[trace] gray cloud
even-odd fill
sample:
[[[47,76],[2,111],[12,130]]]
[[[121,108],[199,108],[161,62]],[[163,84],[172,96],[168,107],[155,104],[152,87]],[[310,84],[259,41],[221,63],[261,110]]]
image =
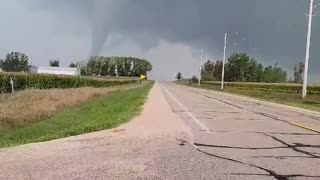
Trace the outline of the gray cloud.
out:
[[[308,10],[308,0],[270,0],[266,1],[248,0],[142,0],[94,0],[90,1],[82,0],[57,0],[53,1],[47,0],[30,0],[26,5],[30,12],[42,12],[55,17],[58,22],[68,22],[69,26],[60,31],[66,37],[71,37],[75,39],[86,39],[91,38],[91,53],[88,49],[84,52],[92,55],[99,54],[109,54],[114,51],[124,55],[136,48],[129,47],[124,44],[132,41],[131,45],[137,45],[142,49],[137,55],[150,58],[153,62],[155,68],[160,68],[175,66],[170,71],[183,71],[195,66],[197,56],[200,48],[206,48],[207,57],[218,58],[222,57],[223,36],[224,32],[229,32],[229,54],[235,51],[244,51],[254,56],[265,64],[271,64],[278,63],[289,71],[293,69],[294,64],[304,59],[307,19],[305,14]],[[313,81],[320,81],[320,65],[318,48],[320,47],[320,38],[319,33],[320,24],[319,17],[314,17],[310,74]],[[185,49],[189,49],[193,60],[181,62],[178,56],[176,59],[162,60],[157,57],[150,57],[150,50],[154,51],[158,47],[159,52],[166,53],[165,50],[171,53],[174,53],[163,48],[165,44],[186,54]],[[169,78],[157,73],[156,78]],[[177,47],[173,44],[183,44],[186,48]],[[85,30],[77,30],[71,27],[81,28]],[[170,58],[169,54],[162,58]],[[69,44],[76,43],[73,39]],[[196,73],[197,69],[190,73]],[[117,49],[125,47],[127,49]],[[83,56],[83,52],[78,54]]]

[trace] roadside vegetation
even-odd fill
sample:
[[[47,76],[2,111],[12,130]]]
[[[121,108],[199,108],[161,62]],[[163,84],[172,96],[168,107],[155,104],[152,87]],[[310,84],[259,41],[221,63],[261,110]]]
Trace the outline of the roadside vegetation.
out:
[[[14,146],[15,145],[34,142],[38,142],[85,133],[115,127],[122,123],[127,122],[130,118],[138,113],[146,98],[149,91],[154,84],[150,82],[137,88],[130,89],[120,88],[116,92],[111,92],[108,90],[97,91],[96,93],[101,93],[105,95],[95,97],[90,100],[75,107],[66,109],[62,108],[62,111],[53,114],[48,118],[41,118],[35,122],[25,122],[18,126],[4,127],[0,128],[0,147]],[[85,95],[87,92],[85,89],[84,91]],[[35,106],[39,106],[40,104],[35,104]],[[65,95],[69,94],[70,92],[65,94]]]
[[[244,53],[233,53],[228,59],[225,65],[225,76],[224,80],[227,82],[257,82],[276,83],[287,82],[287,72],[283,69],[277,63],[272,66],[265,66],[260,63],[255,59],[251,57]],[[208,81],[221,81],[222,72],[222,68],[223,64],[221,60],[213,61],[209,60],[203,64],[201,75],[201,80]]]
[[[139,111],[140,107],[143,103],[153,83],[148,82],[143,85],[138,84],[140,75],[147,76],[147,72],[152,70],[152,64],[146,60],[132,57],[92,57],[86,60],[79,60],[70,64],[69,67],[78,71],[73,76],[65,75],[35,74],[39,71],[33,71],[38,67],[34,67],[29,64],[29,58],[26,54],[19,52],[10,52],[2,59],[0,59],[0,147],[11,146],[26,143],[43,141],[114,127],[128,120]],[[59,59],[50,59],[48,65],[58,70],[63,60]],[[57,73],[50,71],[44,71],[50,73]]]
[[[106,76],[117,76],[136,77],[140,77],[140,75],[144,75],[147,76],[147,72],[152,70],[152,66],[150,62],[144,59],[142,59],[131,57],[108,57],[98,56],[96,57],[91,57],[88,62],[85,66],[82,66],[82,72],[83,74],[92,76],[93,75],[105,77]]]
[[[243,53],[233,53],[228,59],[225,65],[225,83],[223,92],[232,93],[251,97],[259,99],[303,108],[316,111],[320,111],[320,85],[310,84],[308,86],[307,98],[301,99],[302,90],[302,81],[304,66],[301,62],[294,66],[293,71],[294,76],[288,80],[287,76],[287,72],[276,64],[273,66],[264,66],[256,61],[256,60]],[[200,88],[203,88],[212,90],[221,91],[222,61],[218,60],[216,62],[209,60],[203,64],[201,74],[201,84]],[[195,76],[189,79],[183,79],[181,72],[176,75],[177,83],[197,87],[198,82],[198,78]]]
[[[125,79],[120,81],[113,79],[107,81],[101,78],[82,77],[72,76],[48,75],[40,74],[18,73],[0,73],[0,93],[7,93],[11,92],[11,87],[10,80],[12,79],[14,83],[13,86],[14,90],[18,91],[32,88],[33,89],[46,89],[59,88],[64,89],[68,88],[91,87],[108,87],[116,85],[128,84],[137,82],[133,79]]]
[[[82,88],[60,89],[50,89],[46,90],[32,89],[18,92],[12,95],[7,94],[0,97],[0,128],[9,128],[21,126],[32,122],[36,122],[50,117],[66,108],[74,107],[93,98],[111,93],[120,90],[124,90],[139,87],[139,84],[132,84],[130,85],[126,85],[118,86],[107,88],[100,88],[86,87]]]
[[[85,60],[79,60],[77,63],[71,62],[69,66],[71,68],[78,68],[81,75],[90,76],[105,76],[103,77],[110,76],[117,77],[121,76],[130,77],[139,77],[142,75],[147,76],[147,72],[152,71],[152,64],[148,60],[132,57],[111,57],[95,56]],[[19,52],[11,52],[7,53],[4,59],[0,59],[0,71],[11,72],[28,72],[30,67],[33,67],[29,63],[29,58],[26,54]],[[51,67],[60,67],[60,63],[63,60],[57,59],[50,59],[48,65]]]

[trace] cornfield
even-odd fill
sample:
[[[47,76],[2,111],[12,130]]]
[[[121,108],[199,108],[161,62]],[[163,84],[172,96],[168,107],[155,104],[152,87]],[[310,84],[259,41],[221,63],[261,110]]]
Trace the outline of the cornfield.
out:
[[[225,82],[225,88],[231,87],[239,89],[248,90],[266,91],[270,92],[274,92],[293,93],[301,93],[302,91],[302,85],[300,84],[286,83],[260,83],[240,82]],[[308,94],[320,94],[320,85],[308,85]],[[220,82],[218,81],[202,81],[202,84],[206,84],[211,85],[220,86]]]
[[[15,73],[0,73],[0,93],[6,93],[11,92],[11,86],[10,81],[12,78],[13,82],[14,90],[35,89],[46,89],[59,88],[64,89],[68,88],[91,87],[108,87],[112,86],[117,85],[127,84],[137,82],[133,79],[129,80],[105,80],[96,78],[92,78],[84,77],[86,78],[71,76],[45,75],[39,74]]]

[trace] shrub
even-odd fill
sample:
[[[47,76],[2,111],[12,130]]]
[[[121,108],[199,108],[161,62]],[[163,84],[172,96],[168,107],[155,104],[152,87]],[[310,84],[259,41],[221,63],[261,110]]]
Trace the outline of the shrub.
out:
[[[195,76],[194,75],[191,79],[192,83],[198,83],[198,78]]]

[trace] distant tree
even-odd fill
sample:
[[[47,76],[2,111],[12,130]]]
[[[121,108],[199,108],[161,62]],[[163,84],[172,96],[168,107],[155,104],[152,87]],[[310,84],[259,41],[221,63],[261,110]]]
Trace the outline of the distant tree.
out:
[[[71,68],[77,68],[77,64],[76,64],[72,62],[69,66]]]
[[[275,64],[273,68],[273,78],[272,82],[276,83],[285,82],[287,81],[287,72],[282,69],[282,68],[277,65],[279,64]]]
[[[91,57],[88,62],[86,66],[86,70],[88,75],[100,75],[104,76],[105,75],[114,76],[116,75],[115,71],[117,68],[117,74],[121,76],[132,76],[141,77],[139,76],[144,75],[146,76],[148,72],[152,70],[152,66],[151,63],[144,59],[142,59],[131,57],[105,57],[100,56],[96,57]]]
[[[214,80],[221,81],[222,75],[223,62],[219,60],[217,60],[214,67],[213,78]],[[226,75],[228,75],[227,73]],[[226,68],[227,70],[227,67]]]
[[[12,52],[7,54],[5,59],[1,65],[3,70],[9,72],[24,72],[28,71],[28,66],[29,68],[28,62],[29,58],[24,53],[16,52]]]
[[[258,64],[257,67],[257,75],[256,82],[263,82],[264,78],[263,80],[264,72],[264,68],[262,64]]]
[[[253,58],[244,53],[233,53],[228,59],[225,65],[225,81],[238,82],[285,82],[287,78],[287,72],[285,71],[276,64],[273,66],[264,67],[263,65],[259,63]],[[214,63],[209,60],[203,65],[201,76],[203,80],[216,80],[221,81],[223,62],[218,60]]]
[[[49,62],[49,65],[52,67],[60,67],[60,60],[58,59],[54,60],[50,60]]]
[[[195,76],[194,75],[191,79],[192,83],[198,83],[198,78]]]
[[[178,74],[177,72],[176,79],[178,80],[182,79],[182,76],[180,72]]]
[[[215,63],[213,61],[207,60],[206,64],[205,62],[204,65],[202,67],[201,75],[201,79],[206,81],[210,81],[214,80],[213,73],[214,73]]]
[[[264,68],[263,77],[263,81],[269,83],[273,82],[273,76],[272,78],[273,74],[273,68],[272,66],[268,66]]]
[[[300,62],[294,66],[294,78],[293,82],[296,83],[302,83],[303,79],[304,67],[304,63]]]
[[[273,65],[275,66],[269,66],[265,67],[263,75],[263,82],[271,83],[275,83],[286,82],[287,80],[287,72],[280,67],[278,67],[278,64]]]
[[[227,74],[226,79],[228,81],[242,82],[249,81],[252,79],[256,79],[252,73],[256,73],[257,67],[256,69],[257,64],[255,60],[254,59],[249,57],[247,54],[243,53],[233,53],[228,59],[228,63],[226,64],[228,72],[227,70]]]
[[[4,60],[2,59],[0,59],[0,68],[2,69],[3,68]]]

